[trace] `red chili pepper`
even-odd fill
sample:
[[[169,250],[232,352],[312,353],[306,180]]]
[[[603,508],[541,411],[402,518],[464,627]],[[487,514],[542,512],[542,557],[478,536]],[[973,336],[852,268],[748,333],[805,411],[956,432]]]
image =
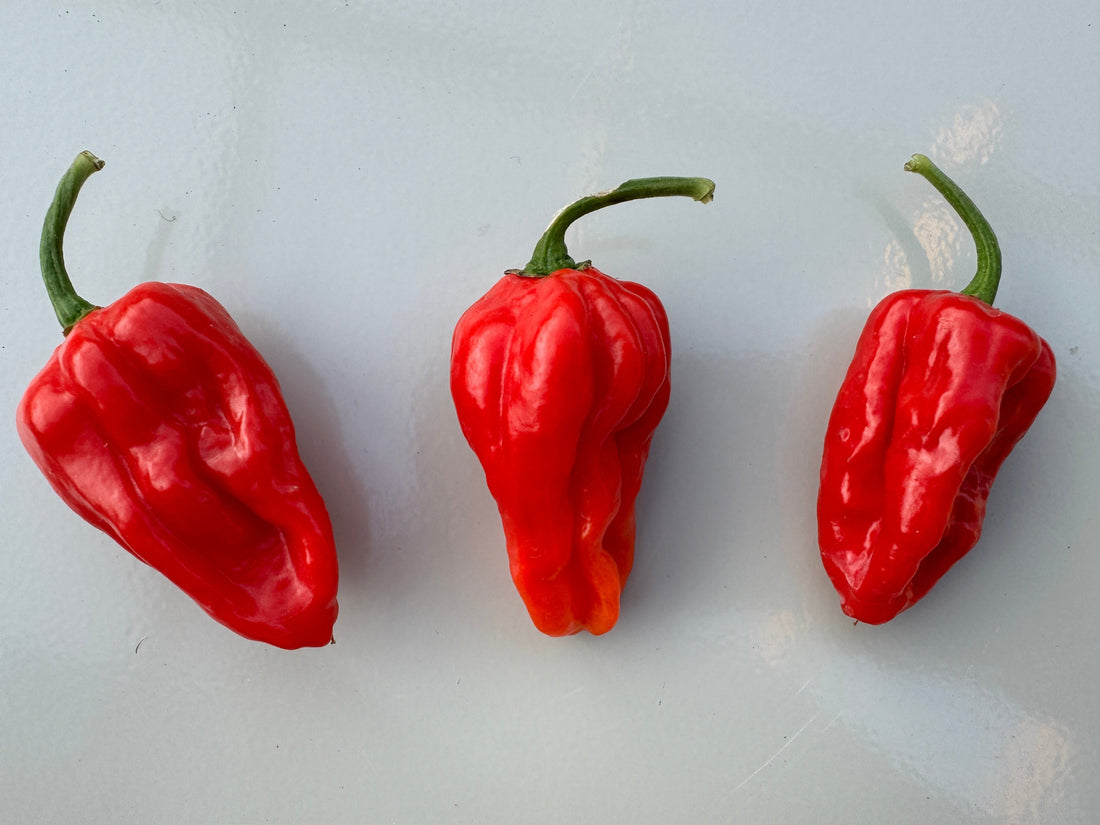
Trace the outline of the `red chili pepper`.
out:
[[[1003,461],[1033,422],[1052,391],[1057,369],[1051,347],[1023,322],[992,307],[1001,272],[1000,253],[994,233],[971,199],[925,156],[915,155],[905,168],[928,179],[960,215],[976,239],[978,272],[962,293],[909,289],[889,295],[871,313],[831,414],[825,440],[818,505],[819,542],[824,566],[841,597],[843,611],[857,620],[873,624],[884,623],[922,598],[942,575],[978,542],[990,488]]]
[[[628,181],[610,192],[583,198],[560,212],[536,246],[534,256],[523,270],[511,270],[461,317],[453,336],[450,386],[463,433],[480,460],[502,517],[512,577],[537,628],[548,635],[567,635],[586,629],[595,635],[608,631],[618,619],[621,589],[632,567],[635,535],[635,504],[651,439],[669,401],[670,338],[665,311],[654,293],[641,285],[611,278],[585,262],[577,265],[564,244],[565,231],[574,220],[603,206],[639,198],[684,195],[709,203],[715,184],[699,178],[653,178]]]
[[[80,154],[59,185],[44,226],[41,250],[43,277],[66,338],[28,388],[17,410],[17,425],[23,443],[56,492],[76,512],[175,583],[215,619],[245,637],[288,649],[329,644],[337,612],[337,563],[330,521],[322,499],[298,455],[292,422],[273,373],[220,304],[196,286],[144,282],[107,307],[98,308],[76,295],[64,267],[62,235],[81,185],[104,164],[88,152]]]

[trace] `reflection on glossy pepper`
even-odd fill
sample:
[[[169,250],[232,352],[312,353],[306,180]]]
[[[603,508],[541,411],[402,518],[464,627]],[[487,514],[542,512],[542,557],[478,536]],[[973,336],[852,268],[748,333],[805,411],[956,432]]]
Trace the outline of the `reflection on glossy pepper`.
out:
[[[969,198],[925,156],[916,155],[905,167],[927,178],[958,212],[974,236],[978,251],[978,274],[962,292],[906,290],[889,295],[872,311],[834,405],[826,433],[817,511],[821,557],[847,614],[865,623],[884,623],[922,598],[937,580],[978,542],[990,488],[1003,461],[1030,426],[1051,393],[1055,379],[1055,362],[1050,346],[1020,320],[991,307],[1000,277],[1000,251],[993,231]]]
[[[107,307],[98,308],[76,295],[65,270],[61,239],[80,186],[103,163],[87,152],[81,154],[62,180],[45,222],[41,252],[43,277],[66,338],[28,388],[17,410],[17,426],[25,447],[58,494],[76,512],[175,583],[215,619],[243,636],[286,648],[329,644],[337,612],[337,560],[326,507],[297,453],[293,426],[274,375],[220,304],[198,287],[161,283],[142,283]]]
[[[608,277],[587,263],[576,264],[565,249],[564,233],[573,220],[597,208],[636,198],[683,195],[708,203],[715,185],[704,179],[656,178],[630,181],[609,192],[584,198],[562,211],[547,230],[525,270],[511,270],[461,317],[453,336],[450,386],[463,432],[481,462],[503,522],[512,577],[537,628],[548,635],[607,632],[618,620],[621,590],[632,568],[635,533],[635,504],[651,439],[669,401],[670,338],[666,315],[658,298],[644,286]]]

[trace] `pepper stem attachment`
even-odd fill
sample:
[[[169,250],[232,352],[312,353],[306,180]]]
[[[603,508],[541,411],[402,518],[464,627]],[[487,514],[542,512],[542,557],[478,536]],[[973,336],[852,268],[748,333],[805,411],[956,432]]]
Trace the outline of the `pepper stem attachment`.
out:
[[[555,217],[536,245],[531,260],[519,274],[529,277],[543,277],[561,269],[574,268],[578,265],[569,254],[564,239],[566,231],[575,220],[589,213],[610,205],[637,199],[673,196],[686,196],[704,204],[713,200],[714,182],[705,178],[679,177],[654,177],[628,180],[612,190],[584,197],[561,210]]]
[[[81,151],[59,183],[44,222],[40,245],[40,262],[43,279],[56,315],[66,335],[78,321],[97,307],[82,298],[75,292],[65,267],[63,253],[63,238],[67,223],[81,187],[90,175],[103,168],[104,162],[87,151]]]
[[[977,271],[968,285],[959,292],[976,297],[992,306],[998,288],[1002,266],[999,245],[992,228],[978,208],[962,189],[927,157],[916,153],[905,165],[905,170],[919,174],[931,183],[947,201],[961,218],[973,236],[977,255]]]

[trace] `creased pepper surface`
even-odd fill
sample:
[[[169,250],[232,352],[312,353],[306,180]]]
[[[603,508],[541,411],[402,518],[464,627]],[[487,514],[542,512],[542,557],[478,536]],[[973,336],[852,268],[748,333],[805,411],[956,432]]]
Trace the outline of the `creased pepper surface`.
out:
[[[140,285],[109,306],[95,310],[79,321],[31,384],[18,408],[17,425],[25,446],[58,494],[81,516],[117,540],[136,557],[158,569],[219,621],[244,636],[287,648],[328,644],[337,612],[337,570],[331,525],[324,503],[298,455],[292,422],[273,372],[217,301],[197,287],[152,282]]]
[[[670,339],[667,318],[658,298],[644,286],[612,278],[590,267],[559,270],[546,277],[532,278],[510,272],[464,314],[456,327],[452,349],[451,388],[463,433],[480,460],[503,521],[512,577],[537,628],[550,635],[567,635],[585,629],[594,634],[606,633],[618,619],[621,589],[634,563],[635,504],[654,430],[667,408],[669,396]]]
[[[1029,428],[1052,391],[1056,370],[1051,347],[1022,321],[972,297],[946,291],[904,290],[886,297],[870,315],[832,411],[826,435],[817,510],[822,560],[848,615],[867,623],[882,624],[923,597],[941,576],[978,542],[991,485],[1004,460]]]

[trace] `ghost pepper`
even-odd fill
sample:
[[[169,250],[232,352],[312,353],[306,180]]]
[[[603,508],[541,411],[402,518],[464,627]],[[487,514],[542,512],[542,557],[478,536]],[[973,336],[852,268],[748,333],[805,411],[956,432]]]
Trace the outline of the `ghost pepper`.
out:
[[[635,503],[654,431],[669,402],[670,336],[666,313],[655,294],[642,285],[609,277],[587,262],[577,264],[569,255],[563,238],[571,222],[597,208],[638,198],[685,196],[709,203],[715,184],[699,178],[654,178],[629,181],[609,192],[583,198],[560,212],[537,244],[531,261],[521,270],[511,270],[460,318],[453,335],[450,385],[462,431],[481,463],[502,519],[512,578],[536,627],[545,634],[605,633],[618,621],[621,590],[632,568],[636,528]]]
[[[224,309],[210,294],[190,285],[143,282],[107,307],[95,307],[75,293],[65,268],[61,239],[81,185],[104,164],[88,152],[79,155],[60,183],[44,224],[41,248],[42,274],[66,338],[27,389],[17,410],[17,427],[24,445],[55,491],[73,510],[182,589],[212,617],[243,636],[288,649],[329,644],[337,612],[337,564],[331,524],[323,501],[298,454],[293,425],[274,374]]]
[[[1052,391],[1057,371],[1051,347],[1022,321],[992,307],[1001,274],[1000,249],[991,227],[967,195],[925,156],[915,155],[905,168],[928,179],[958,213],[975,238],[978,272],[962,292],[910,289],[890,294],[872,311],[836,399],[825,437],[817,510],[821,559],[848,615],[870,625],[886,622],[921,599],[944,573],[979,541],[990,488],[1003,462],[1034,421]]]

